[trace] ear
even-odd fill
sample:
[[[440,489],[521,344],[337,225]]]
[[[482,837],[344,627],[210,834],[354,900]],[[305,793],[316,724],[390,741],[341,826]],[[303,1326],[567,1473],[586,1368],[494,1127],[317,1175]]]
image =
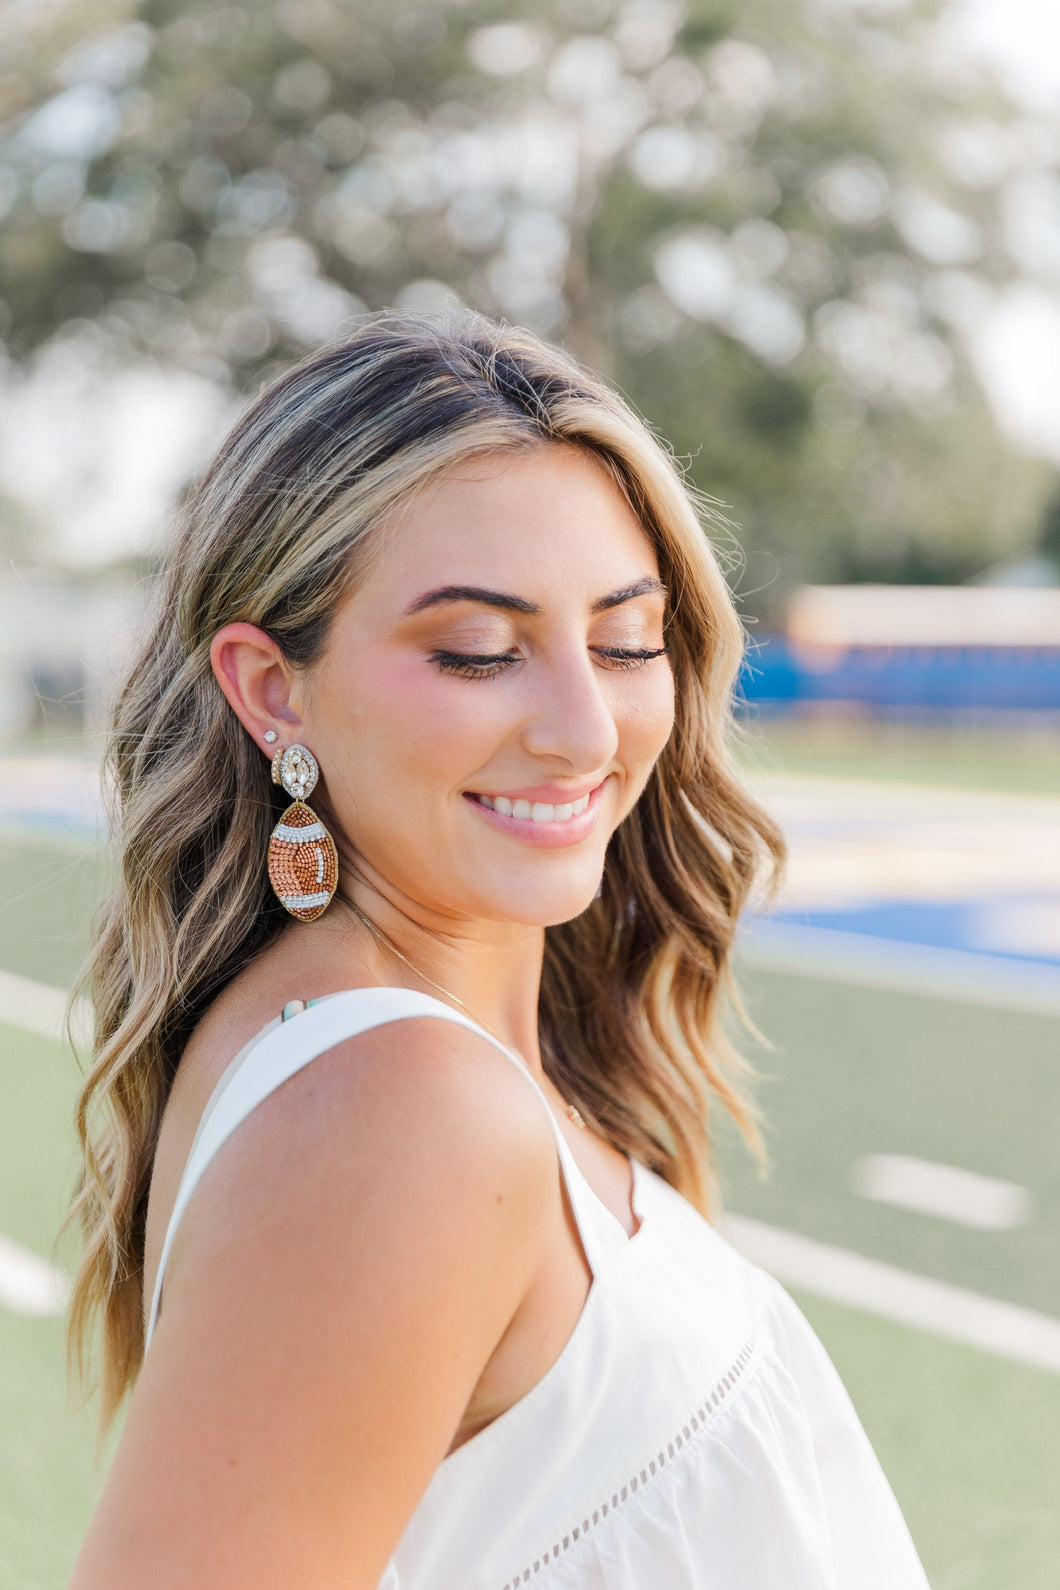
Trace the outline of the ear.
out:
[[[270,728],[288,743],[296,736],[302,722],[293,672],[276,642],[262,629],[245,622],[237,622],[225,626],[213,637],[210,653],[211,665],[220,688],[245,729],[267,755],[273,754],[264,736]]]

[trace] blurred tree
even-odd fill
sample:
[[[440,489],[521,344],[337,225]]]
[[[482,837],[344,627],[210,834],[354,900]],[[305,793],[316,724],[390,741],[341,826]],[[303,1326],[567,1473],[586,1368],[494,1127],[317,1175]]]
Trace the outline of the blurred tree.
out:
[[[503,0],[43,0],[7,8],[0,161],[0,277],[6,285],[6,344],[17,359],[58,335],[99,338],[247,389],[368,307],[435,303],[449,294],[540,330],[613,377],[689,461],[697,484],[732,506],[749,559],[742,580],[748,606],[765,610],[796,578],[957,580],[1031,541],[1046,485],[1046,469],[1015,455],[999,434],[968,349],[996,289],[1024,268],[999,220],[1012,181],[1045,180],[1056,149],[947,47],[937,25],[943,0],[549,0],[534,10]]]
[[[1039,529],[1037,549],[1041,556],[1051,562],[1054,568],[1057,581],[1060,582],[1060,485],[1054,484],[1053,491],[1046,503]]]

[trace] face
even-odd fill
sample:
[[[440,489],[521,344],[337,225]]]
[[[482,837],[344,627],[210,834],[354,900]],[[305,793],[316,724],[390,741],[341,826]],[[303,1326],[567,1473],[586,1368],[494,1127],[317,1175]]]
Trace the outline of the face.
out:
[[[632,510],[600,466],[573,448],[552,446],[478,460],[445,477],[396,521],[368,577],[335,616],[326,648],[306,679],[302,737],[319,758],[329,799],[365,877],[421,920],[549,925],[573,918],[591,902],[602,874],[608,840],[639,796],[674,724],[673,680],[662,639],[665,597],[652,545]]]

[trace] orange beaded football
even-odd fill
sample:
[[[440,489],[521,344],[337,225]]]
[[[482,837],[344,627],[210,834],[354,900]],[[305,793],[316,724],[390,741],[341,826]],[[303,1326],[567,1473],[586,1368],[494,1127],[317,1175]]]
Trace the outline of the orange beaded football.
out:
[[[337,853],[331,836],[314,812],[302,800],[296,800],[284,813],[272,832],[268,849],[268,873],[274,891],[288,912],[301,921],[314,921],[327,908],[336,890],[338,877]]]

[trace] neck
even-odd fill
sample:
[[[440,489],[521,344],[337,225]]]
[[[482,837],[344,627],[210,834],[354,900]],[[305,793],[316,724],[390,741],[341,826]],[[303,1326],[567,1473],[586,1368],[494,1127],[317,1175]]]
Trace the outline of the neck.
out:
[[[405,984],[445,999],[521,1056],[532,1071],[541,1072],[538,1032],[538,1005],[544,946],[544,929],[520,924],[445,920],[430,923],[372,887],[360,887],[335,899],[345,909],[327,914],[336,928],[361,940],[358,959],[371,945],[371,959],[380,978]]]

